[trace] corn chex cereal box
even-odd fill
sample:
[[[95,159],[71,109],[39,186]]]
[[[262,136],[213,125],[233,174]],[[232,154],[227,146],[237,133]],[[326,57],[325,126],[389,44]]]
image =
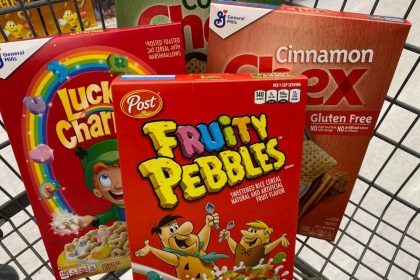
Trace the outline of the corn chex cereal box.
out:
[[[296,230],[299,183],[307,79],[303,76],[286,73],[272,74],[243,74],[155,76],[123,76],[114,80],[112,87],[114,98],[119,148],[134,279],[202,279],[292,279]],[[285,90],[290,91],[289,102],[278,102],[278,94]]]
[[[116,5],[117,21],[118,27],[123,27],[166,23],[173,22],[181,22],[184,31],[184,35],[186,51],[187,68],[189,73],[202,73],[206,70],[207,56],[208,21],[210,0],[195,0],[191,1],[181,0],[160,0],[156,1],[142,0],[116,0]]]
[[[29,18],[34,30],[36,34],[33,33],[23,11],[21,11],[5,14],[0,15],[0,27],[4,32],[9,42],[10,41],[31,38],[37,36],[44,36],[45,32],[39,12],[35,9],[27,9],[27,15]],[[19,5],[19,2],[16,0],[5,0],[0,2],[0,9],[4,8],[13,7]],[[23,3],[28,3],[33,2],[33,0],[24,0]],[[4,38],[0,34],[0,42],[4,42]]]
[[[179,23],[159,26],[125,29],[18,41],[0,44],[0,109],[27,191],[49,258],[57,279],[74,279],[130,267],[129,247],[125,222],[124,194],[121,183],[119,154],[117,148],[115,122],[112,101],[111,81],[118,74],[131,74],[184,73],[185,67],[181,28]],[[150,56],[149,45],[159,41],[175,51],[159,56]]]
[[[181,22],[184,32],[186,52],[187,70],[188,73],[201,73],[205,72],[207,63],[207,46],[209,27],[209,14],[210,0],[130,0],[116,0],[117,22],[119,27],[123,27],[166,23],[173,22]],[[254,1],[245,0],[245,2],[256,2],[270,4],[276,4],[281,0],[252,0]]]
[[[298,233],[310,236],[331,240],[335,238],[339,225],[352,190],[376,122],[383,103],[410,27],[410,23],[403,19],[398,18],[348,13],[300,7],[282,6],[275,9],[259,6],[237,5],[218,0],[212,4],[210,17],[209,60],[208,70],[212,72],[273,72],[293,71],[308,76],[308,101],[306,119],[306,135],[304,143],[300,192],[300,205]]]
[[[77,0],[77,9],[73,0],[67,0],[52,4],[54,12],[58,22],[61,33],[79,32],[82,30],[81,25],[82,23],[83,27],[83,31],[85,29],[93,28],[97,26],[96,19],[94,11],[91,0]],[[49,5],[45,5],[40,8],[45,24],[47,31],[49,35],[59,34],[59,31],[51,13]],[[79,10],[80,20],[77,13]]]

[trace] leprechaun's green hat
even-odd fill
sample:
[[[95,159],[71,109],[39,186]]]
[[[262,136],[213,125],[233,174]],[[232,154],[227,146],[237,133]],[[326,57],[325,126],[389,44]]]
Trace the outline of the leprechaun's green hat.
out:
[[[94,187],[94,176],[92,168],[97,163],[102,163],[106,165],[111,165],[117,163],[119,160],[119,156],[117,147],[117,143],[116,139],[109,139],[96,143],[91,146],[86,150],[79,146],[75,154],[81,159],[83,167],[85,171],[85,180],[86,184],[91,192],[93,191]]]

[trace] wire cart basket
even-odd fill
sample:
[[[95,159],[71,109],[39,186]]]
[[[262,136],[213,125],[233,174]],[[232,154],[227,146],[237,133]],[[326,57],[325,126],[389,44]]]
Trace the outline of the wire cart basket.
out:
[[[415,40],[414,44],[406,43],[393,82],[389,91],[361,170],[335,242],[331,242],[299,236],[297,241],[294,279],[420,279],[420,218],[419,214],[420,198],[420,125],[418,121],[420,116],[420,70],[418,66],[420,62],[420,4],[414,0],[369,0],[359,1],[337,0],[289,0],[284,3],[295,4],[344,11],[351,11],[402,17],[411,20],[413,25],[408,41]],[[0,117],[0,279],[53,279],[53,274],[27,197],[13,155],[4,125]],[[49,9],[58,32],[61,33],[60,25],[52,5],[66,0],[43,0],[33,1],[15,0],[16,6],[0,9],[0,16],[20,11],[25,18],[33,35],[38,36],[29,18],[28,9],[36,9],[46,5]],[[103,28],[115,27],[115,21],[107,21],[104,15],[105,6],[112,5],[109,0],[94,0],[99,26]],[[131,273],[126,271],[119,271],[104,275],[91,277],[85,279],[131,279]],[[73,3],[76,8],[81,29],[84,30],[77,0],[67,0]],[[0,37],[8,41],[5,31],[0,27]],[[16,272],[16,277],[12,278],[6,271]]]

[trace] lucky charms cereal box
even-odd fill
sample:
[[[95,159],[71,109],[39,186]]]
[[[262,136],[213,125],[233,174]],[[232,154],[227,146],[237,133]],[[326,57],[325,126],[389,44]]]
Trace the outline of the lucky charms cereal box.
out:
[[[26,40],[0,44],[0,109],[39,228],[57,279],[73,279],[129,267],[130,261],[124,207],[125,196],[122,188],[120,174],[120,160],[117,148],[115,123],[112,102],[111,80],[118,74],[184,73],[185,66],[180,24],[166,25],[117,30]],[[150,49],[153,44],[161,44],[171,51]]]

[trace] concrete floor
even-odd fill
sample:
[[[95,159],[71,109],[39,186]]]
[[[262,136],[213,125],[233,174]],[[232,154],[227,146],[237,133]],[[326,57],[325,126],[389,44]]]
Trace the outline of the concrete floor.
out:
[[[337,267],[341,268],[360,279],[383,279],[368,269],[371,268],[384,275],[389,268],[390,270],[388,278],[402,280],[415,278],[402,271],[398,266],[419,277],[419,261],[420,243],[406,237],[402,238],[399,232],[383,222],[378,223],[377,219],[363,210],[354,211],[355,205],[363,198],[361,206],[379,216],[386,210],[382,219],[402,230],[407,229],[408,234],[420,239],[420,217],[412,209],[394,200],[387,209],[390,197],[372,188],[367,191],[367,185],[359,180],[356,186],[351,199],[354,204],[349,204],[346,213],[354,218],[352,222],[344,218],[341,228],[347,227],[346,231],[350,235],[344,235],[337,243],[338,249],[334,250],[332,244],[314,239],[310,239],[299,254],[300,257],[329,279],[346,279],[350,278]],[[415,173],[398,194],[399,198],[418,207],[420,206],[420,170],[414,172],[420,163],[420,159],[401,150],[397,150],[390,161],[379,174],[376,183],[391,193],[395,193],[410,173]],[[417,115],[393,105],[378,132],[398,142]],[[360,173],[368,179],[374,179],[394,147],[374,136],[371,142]],[[404,50],[388,95],[394,97],[419,55],[410,51]],[[418,66],[397,99],[419,109],[420,107],[420,70]],[[412,0],[381,0],[375,11],[376,15],[403,16]],[[0,161],[0,186],[6,187],[11,196],[20,193],[24,188],[20,180]],[[413,24],[407,42],[420,47],[420,4],[417,0],[408,18]],[[402,143],[418,153],[420,152],[420,125],[418,121]],[[375,0],[348,0],[346,11],[369,13]],[[27,270],[39,266],[40,262],[29,250],[18,258],[19,263]],[[13,234],[8,239],[3,241],[11,252],[17,252],[27,247],[17,235]],[[39,237],[39,233],[34,223],[30,222],[20,230],[31,243]],[[335,0],[321,0],[318,4],[319,8],[339,9],[343,1]],[[10,146],[0,151],[0,153],[13,167],[17,167]],[[32,278],[37,279],[52,279],[51,275],[44,267]],[[46,259],[46,255],[42,242],[37,242],[34,246],[41,256]],[[19,224],[28,217],[25,213],[21,213],[13,218],[14,223]],[[0,246],[0,263],[6,262],[9,257]],[[7,139],[7,133],[0,127],[0,143]],[[388,261],[374,252],[380,253],[389,259],[395,258],[395,265],[391,266]],[[392,244],[398,244],[407,251],[418,257],[416,259]],[[295,1],[295,3],[312,6],[314,1]],[[9,199],[0,192],[0,206]],[[0,228],[6,233],[12,230],[8,223]],[[131,273],[126,273],[122,279],[131,279]],[[363,255],[364,247],[360,244],[368,244],[368,249]],[[348,253],[362,262],[360,266]],[[381,113],[383,114],[389,105],[387,101]],[[385,240],[372,232],[385,236],[389,241]],[[302,244],[298,244],[297,249],[301,248]],[[330,259],[327,263],[324,258]],[[305,240],[301,236],[299,240]]]

